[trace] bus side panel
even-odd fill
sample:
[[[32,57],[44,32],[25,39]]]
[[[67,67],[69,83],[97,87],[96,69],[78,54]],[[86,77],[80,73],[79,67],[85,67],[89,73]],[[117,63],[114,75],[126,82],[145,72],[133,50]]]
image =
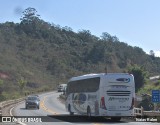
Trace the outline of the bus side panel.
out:
[[[83,93],[74,93],[72,96],[72,104],[74,111],[78,113],[79,114],[85,114],[87,109],[86,106],[87,108],[86,104],[87,98],[87,94]]]
[[[94,116],[100,115],[99,114],[99,108],[98,97],[97,93],[99,92],[94,92],[90,93],[77,93],[69,94],[66,101],[67,102],[66,104],[66,108],[68,112],[68,105],[72,106],[71,107],[71,111],[81,115],[87,115],[87,108],[89,107],[91,111],[91,115]]]

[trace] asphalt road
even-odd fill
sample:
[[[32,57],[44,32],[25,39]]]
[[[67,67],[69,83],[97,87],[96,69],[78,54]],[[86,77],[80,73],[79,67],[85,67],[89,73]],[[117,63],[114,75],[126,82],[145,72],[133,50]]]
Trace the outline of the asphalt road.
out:
[[[119,122],[113,122],[109,119],[99,118],[86,119],[88,118],[81,116],[70,116],[69,117],[68,112],[66,112],[64,104],[58,99],[60,93],[54,92],[50,92],[48,93],[47,93],[39,95],[40,97],[41,102],[40,103],[40,109],[25,109],[25,103],[23,102],[14,107],[10,110],[11,115],[16,116],[14,117],[18,116],[18,118],[22,118],[19,120],[24,121],[27,119],[27,121],[30,120],[37,120],[38,122],[39,123],[33,122],[19,122],[19,124],[26,125],[48,125],[69,125],[71,124],[86,125],[90,124],[95,125],[104,125],[108,124],[121,125],[159,125],[160,123],[150,122],[139,122],[132,120],[127,119],[123,119]],[[34,118],[38,118],[37,119],[33,119],[33,117],[34,115]],[[51,122],[48,122],[49,121]]]

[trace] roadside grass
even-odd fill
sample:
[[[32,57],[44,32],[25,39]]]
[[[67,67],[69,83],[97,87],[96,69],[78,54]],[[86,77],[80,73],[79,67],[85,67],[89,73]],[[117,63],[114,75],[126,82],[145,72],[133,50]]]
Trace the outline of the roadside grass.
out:
[[[4,92],[3,91],[1,95],[0,93],[0,103],[2,101],[13,100],[11,99],[16,99],[30,95],[35,94],[46,92],[55,90],[54,89],[54,88],[50,86],[42,86],[42,87],[37,89],[33,89],[33,88],[29,90],[25,90],[21,93],[20,91]]]

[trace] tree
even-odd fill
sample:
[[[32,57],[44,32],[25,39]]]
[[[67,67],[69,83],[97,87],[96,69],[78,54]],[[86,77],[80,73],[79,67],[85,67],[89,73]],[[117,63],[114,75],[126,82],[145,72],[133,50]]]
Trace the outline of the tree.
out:
[[[3,80],[0,79],[0,95],[2,93],[3,89],[2,90]]]
[[[151,96],[146,96],[148,95],[144,96],[142,101],[141,102],[138,107],[141,107],[141,105],[144,109],[145,110],[147,111],[154,110],[154,105],[151,101],[151,99],[152,101]]]
[[[2,95],[3,90],[3,86],[2,88],[3,84],[3,80],[0,79],[0,102],[4,100],[5,100],[5,98],[3,94]]]
[[[102,40],[106,41],[115,42],[119,42],[119,40],[116,36],[112,36],[108,33],[107,32],[103,32],[101,38]]]
[[[86,60],[91,60],[92,63],[97,63],[101,61],[104,61],[105,47],[105,45],[104,44],[100,44],[97,42],[93,47],[87,56]]]
[[[44,24],[44,21],[40,19],[40,15],[38,15],[36,9],[34,8],[28,7],[30,8],[25,9],[25,11],[23,11],[23,16],[24,17],[20,18],[21,22],[20,25],[20,29],[22,30],[28,35],[36,37],[41,37],[40,30],[44,28],[40,28],[42,27],[40,26]]]
[[[92,40],[92,36],[90,31],[88,30],[82,30],[78,32],[78,36],[79,36],[82,42],[86,42],[86,43]]]
[[[18,85],[20,89],[21,95],[23,92],[23,90],[26,85],[27,81],[22,77],[18,80]]]
[[[135,89],[136,93],[142,86],[143,88],[144,83],[145,83],[148,76],[148,73],[145,71],[140,67],[136,65],[135,66],[129,67],[128,72],[134,75],[135,83]]]
[[[103,32],[101,38],[103,39],[101,40],[107,41],[112,40],[112,36],[108,33],[107,32]]]
[[[21,19],[20,17],[21,23],[25,24],[29,24],[34,22],[35,21],[41,20],[40,19],[40,15],[35,13],[37,13],[37,12],[35,8],[34,8],[28,7],[30,8],[25,9],[25,11],[23,11],[23,16]]]
[[[155,54],[153,50],[150,50],[150,55],[152,59],[155,59]]]
[[[150,54],[151,56],[155,56],[155,54],[153,50],[150,50]]]

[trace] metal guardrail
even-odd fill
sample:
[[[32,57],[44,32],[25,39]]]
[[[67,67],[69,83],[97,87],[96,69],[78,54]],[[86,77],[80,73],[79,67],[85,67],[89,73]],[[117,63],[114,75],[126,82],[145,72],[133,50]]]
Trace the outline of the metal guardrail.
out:
[[[145,111],[144,112],[143,107],[139,108],[134,108],[134,116],[160,116],[160,111]]]
[[[2,109],[10,105],[18,103],[24,100],[25,98],[23,96],[23,98],[12,100],[11,100],[0,102],[0,116],[2,116]]]
[[[160,111],[143,111],[143,114],[146,116],[160,116]]]

